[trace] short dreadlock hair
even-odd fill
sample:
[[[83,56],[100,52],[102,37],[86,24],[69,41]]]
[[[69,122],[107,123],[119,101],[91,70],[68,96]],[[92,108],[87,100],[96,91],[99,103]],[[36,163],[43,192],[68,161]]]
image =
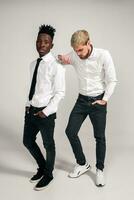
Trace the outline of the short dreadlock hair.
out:
[[[46,33],[46,34],[50,35],[50,36],[52,39],[53,40],[55,32],[56,32],[56,28],[55,30],[51,25],[46,25],[44,24],[40,26],[39,29],[38,35],[42,33]]]

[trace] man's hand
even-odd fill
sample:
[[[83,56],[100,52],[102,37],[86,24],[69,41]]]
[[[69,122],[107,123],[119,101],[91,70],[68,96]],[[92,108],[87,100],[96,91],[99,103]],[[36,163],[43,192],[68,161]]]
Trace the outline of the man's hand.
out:
[[[38,112],[33,115],[35,116],[39,116],[41,118],[46,118],[46,115],[41,111]]]
[[[58,55],[58,61],[62,64],[70,64],[70,59],[68,55]]]
[[[107,101],[103,100],[96,100],[96,101],[92,103],[92,105],[96,104],[105,105],[107,104]]]

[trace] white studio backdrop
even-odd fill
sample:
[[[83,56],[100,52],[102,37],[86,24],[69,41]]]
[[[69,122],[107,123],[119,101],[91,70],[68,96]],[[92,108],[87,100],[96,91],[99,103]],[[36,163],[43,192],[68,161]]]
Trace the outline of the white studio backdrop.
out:
[[[55,56],[61,53],[65,53],[71,51],[70,43],[70,39],[73,32],[79,29],[86,29],[90,34],[94,46],[100,48],[108,49],[113,57],[117,74],[118,82],[116,89],[108,104],[107,133],[108,143],[109,147],[126,148],[132,148],[134,144],[133,125],[133,101],[134,95],[133,91],[134,79],[133,55],[134,51],[134,28],[133,24],[134,16],[134,2],[127,0],[70,0],[66,1],[44,0],[15,0],[0,0],[0,23],[1,27],[0,32],[0,104],[0,148],[1,160],[7,152],[10,157],[12,151],[15,156],[19,156],[24,151],[22,143],[24,110],[25,103],[27,92],[27,87],[29,80],[29,64],[32,60],[36,59],[38,55],[36,51],[35,44],[38,29],[41,24],[50,24],[56,28],[56,34],[54,40],[54,45],[53,52]],[[66,160],[73,157],[70,146],[65,135],[65,130],[68,120],[69,115],[77,97],[78,93],[78,87],[76,75],[73,67],[68,65],[66,68],[66,95],[60,104],[58,112],[58,117],[56,121],[55,137],[57,152],[57,156],[62,157]],[[94,142],[92,128],[90,121],[87,118],[80,131],[80,135],[85,151],[89,152],[89,146],[92,146]],[[24,153],[24,158],[19,159],[29,159],[28,155]]]

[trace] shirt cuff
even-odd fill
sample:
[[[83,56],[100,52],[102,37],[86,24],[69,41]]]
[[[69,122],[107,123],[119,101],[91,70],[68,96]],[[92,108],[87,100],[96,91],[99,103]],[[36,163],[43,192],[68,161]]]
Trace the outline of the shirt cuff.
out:
[[[108,102],[109,97],[108,99],[108,97],[104,95],[105,96],[101,99],[103,100],[107,102]]]

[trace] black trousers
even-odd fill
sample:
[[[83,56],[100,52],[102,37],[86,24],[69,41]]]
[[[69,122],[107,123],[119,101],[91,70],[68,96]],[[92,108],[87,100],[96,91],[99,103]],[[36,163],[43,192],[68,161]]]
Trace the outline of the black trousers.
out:
[[[31,106],[30,109],[29,114],[27,113],[25,113],[24,132],[23,139],[23,143],[25,146],[29,151],[36,161],[38,165],[38,167],[45,171],[43,172],[46,173],[50,176],[52,176],[52,172],[54,168],[55,156],[55,148],[54,135],[54,131],[55,123],[56,113],[53,114],[45,118],[41,118],[38,116],[34,116],[34,113],[36,113],[44,108],[36,108]],[[43,145],[46,151],[46,160],[44,157],[37,143],[36,142],[36,137],[39,131],[40,131],[42,137],[43,143]]]
[[[96,97],[90,97],[79,94],[78,98],[70,115],[69,121],[66,130],[66,134],[69,140],[73,150],[76,160],[77,164],[84,165],[86,161],[78,134],[79,131],[82,124],[88,115],[90,119],[93,126],[94,134],[94,136],[96,140],[96,168],[103,170],[104,166],[104,164],[106,149],[105,131],[106,121],[107,105],[102,105],[96,104],[92,105],[93,101],[102,99],[102,98],[104,94],[102,94]]]

